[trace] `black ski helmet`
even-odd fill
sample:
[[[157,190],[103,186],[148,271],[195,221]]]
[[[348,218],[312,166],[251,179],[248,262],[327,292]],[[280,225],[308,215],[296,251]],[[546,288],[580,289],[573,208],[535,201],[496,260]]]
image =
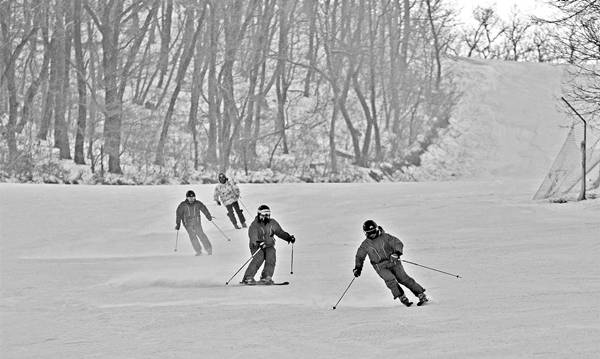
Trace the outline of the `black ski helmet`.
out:
[[[370,220],[366,220],[363,224],[363,230],[368,238],[373,238],[377,236],[379,231],[379,227],[375,221],[368,219]]]
[[[190,190],[189,189],[186,193],[186,197],[195,197],[195,195],[194,191]]]
[[[258,214],[269,214],[270,216],[270,207],[264,204],[258,207]]]

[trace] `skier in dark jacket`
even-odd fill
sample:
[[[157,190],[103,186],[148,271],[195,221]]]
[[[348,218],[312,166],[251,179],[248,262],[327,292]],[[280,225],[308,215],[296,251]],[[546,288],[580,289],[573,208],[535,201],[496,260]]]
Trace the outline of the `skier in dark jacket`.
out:
[[[365,258],[368,255],[370,261],[379,276],[384,280],[386,285],[391,291],[394,299],[399,298],[404,305],[409,306],[413,304],[405,295],[403,290],[400,284],[410,289],[413,294],[418,297],[419,301],[416,305],[422,305],[428,301],[428,299],[425,294],[425,289],[406,273],[399,258],[403,253],[403,243],[397,238],[389,234],[384,232],[382,227],[378,226],[373,220],[366,220],[363,225],[363,230],[367,238],[361,244],[357,251],[355,259],[355,267],[353,271],[355,277],[360,276]]]
[[[186,194],[186,200],[180,203],[176,211],[176,224],[175,229],[179,230],[182,221],[184,225],[197,256],[202,254],[202,246],[203,246],[208,255],[212,255],[212,246],[202,228],[200,213],[203,213],[209,221],[212,221],[212,216],[204,204],[195,198],[195,193],[189,189]],[[203,245],[201,246],[198,240],[198,238]]]
[[[255,284],[256,282],[254,278],[255,274],[264,262],[264,266],[260,280],[262,284],[268,285],[273,284],[272,278],[276,264],[275,235],[289,243],[295,243],[295,237],[284,231],[276,220],[270,217],[271,213],[270,208],[266,205],[261,205],[258,209],[257,215],[251,224],[248,230],[250,251],[253,256],[253,258],[245,272],[242,283],[247,284]]]

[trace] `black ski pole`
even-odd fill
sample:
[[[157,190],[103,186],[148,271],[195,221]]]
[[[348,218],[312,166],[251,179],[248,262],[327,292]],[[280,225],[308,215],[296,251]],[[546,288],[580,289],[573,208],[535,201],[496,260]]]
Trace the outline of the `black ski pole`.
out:
[[[356,278],[357,277],[353,277],[353,278],[340,298],[337,302],[333,307],[333,310],[335,310],[337,306],[345,295]]]
[[[220,232],[228,241],[232,241],[231,240],[220,228],[214,221],[215,220],[211,221],[211,222]]]
[[[176,239],[175,243],[174,252],[177,252],[178,236],[179,230],[177,230],[176,233]]]
[[[248,264],[261,249],[260,247],[258,250],[254,252],[250,258],[238,269],[226,283],[227,286],[231,280]]]
[[[239,201],[249,214],[250,212],[246,206],[241,199],[240,197]]]
[[[290,274],[293,274],[293,261],[294,255],[293,257],[294,251],[294,243],[292,243],[291,258],[291,265]]]
[[[425,266],[420,264],[405,260],[401,260],[404,262],[412,264],[418,266],[435,271],[449,275],[453,276],[457,278],[463,278],[459,276],[460,275],[450,273],[433,268]]]

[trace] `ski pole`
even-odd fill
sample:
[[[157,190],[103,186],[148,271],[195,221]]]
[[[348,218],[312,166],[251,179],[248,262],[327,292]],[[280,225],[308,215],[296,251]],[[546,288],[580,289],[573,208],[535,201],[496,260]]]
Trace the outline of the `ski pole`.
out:
[[[177,252],[178,236],[179,230],[177,230],[176,233],[176,239],[175,243],[174,252]]]
[[[294,243],[292,243],[291,258],[291,265],[290,274],[293,274],[293,260],[294,256],[293,258],[294,248]]]
[[[345,295],[356,278],[357,277],[353,277],[353,278],[340,298],[337,302],[333,307],[333,310],[335,310],[337,306]]]
[[[249,214],[250,212],[246,206],[241,199],[240,197],[239,201]]]
[[[211,222],[220,232],[228,241],[232,241],[231,240],[220,228],[214,221],[211,221]]]
[[[261,249],[260,247],[258,250],[254,252],[250,258],[236,271],[226,283],[227,286],[231,280],[248,264]]]
[[[463,278],[459,276],[460,275],[450,273],[433,268],[425,266],[420,264],[405,260],[401,260],[404,262],[412,264],[418,266],[435,271],[449,275],[453,276],[457,278]]]

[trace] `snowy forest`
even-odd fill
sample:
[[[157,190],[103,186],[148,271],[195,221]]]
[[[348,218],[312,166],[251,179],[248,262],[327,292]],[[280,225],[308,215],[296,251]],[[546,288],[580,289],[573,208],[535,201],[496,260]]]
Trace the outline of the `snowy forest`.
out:
[[[600,58],[600,2],[592,0],[551,1],[556,10],[552,18],[525,17],[516,12],[508,19],[500,18],[493,7],[476,7],[471,24],[460,23],[452,2],[444,0],[249,0],[1,0],[0,9],[1,62],[0,113],[0,182],[141,184],[214,182],[217,172],[232,172],[246,182],[333,182],[414,180],[407,169],[420,166],[423,155],[451,120],[462,93],[454,70],[456,63],[469,58],[566,64],[573,79],[565,93],[591,119],[597,119],[600,108],[600,77],[596,67]]]

